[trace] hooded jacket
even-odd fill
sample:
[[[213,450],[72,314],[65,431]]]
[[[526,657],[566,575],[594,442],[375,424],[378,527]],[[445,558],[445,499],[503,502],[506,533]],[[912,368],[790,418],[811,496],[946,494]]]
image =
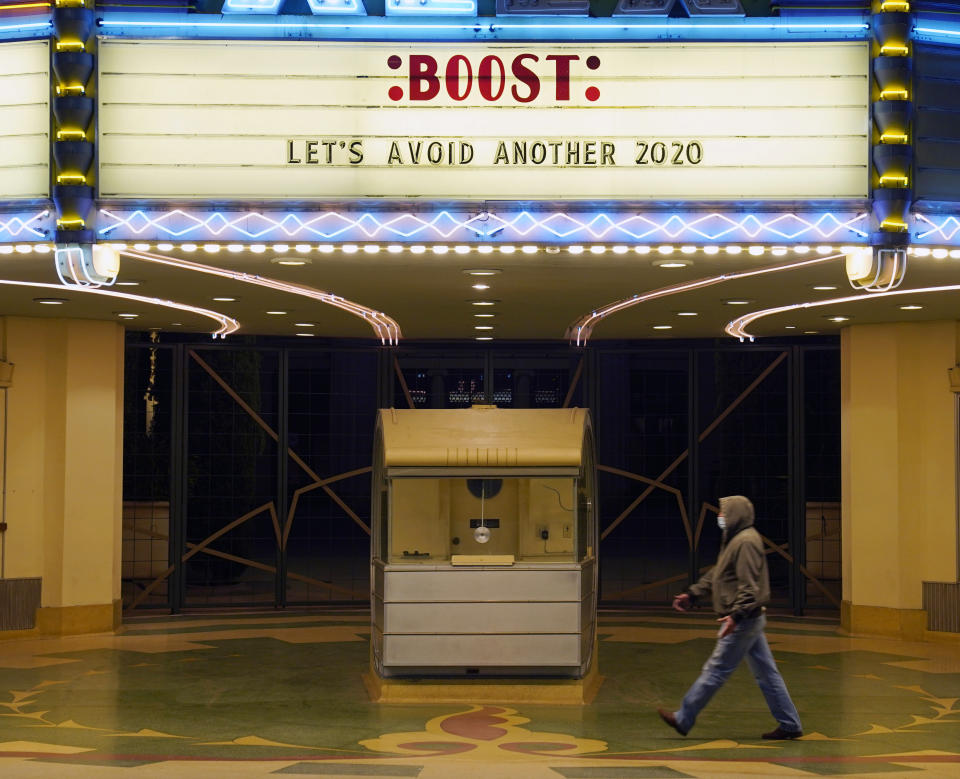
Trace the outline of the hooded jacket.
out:
[[[720,512],[725,518],[725,529],[716,565],[707,571],[697,583],[688,588],[687,592],[694,602],[712,593],[713,611],[722,616],[730,616],[737,622],[758,612],[770,599],[769,575],[761,537],[754,527],[754,509],[750,500],[742,496],[728,496],[720,499]]]

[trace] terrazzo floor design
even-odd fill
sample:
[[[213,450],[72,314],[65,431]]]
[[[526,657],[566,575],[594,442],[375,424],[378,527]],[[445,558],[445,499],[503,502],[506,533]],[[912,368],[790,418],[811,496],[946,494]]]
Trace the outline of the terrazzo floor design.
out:
[[[656,707],[675,707],[713,647],[716,625],[710,614],[675,615],[663,610],[601,612],[598,668],[605,679],[594,702],[583,707],[517,703],[379,704],[370,702],[361,677],[368,669],[369,615],[361,611],[328,610],[206,616],[155,616],[128,620],[117,634],[0,640],[0,777],[239,777],[296,775],[326,777],[416,777],[424,779],[609,779],[759,776],[960,777],[960,642],[917,643],[844,635],[831,619],[769,616],[767,636],[804,723],[805,738],[791,742],[765,742],[758,736],[775,725],[747,668],[742,666],[714,699],[685,739],[660,722]]]

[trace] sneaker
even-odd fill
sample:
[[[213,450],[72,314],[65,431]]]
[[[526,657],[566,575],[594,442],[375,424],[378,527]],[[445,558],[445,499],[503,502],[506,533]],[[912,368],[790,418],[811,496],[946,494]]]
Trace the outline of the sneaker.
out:
[[[660,708],[657,711],[662,720],[677,731],[680,735],[684,736],[687,735],[688,731],[681,728],[678,723],[674,714],[664,709]]]
[[[790,740],[799,738],[803,735],[803,731],[788,731],[779,726],[775,730],[762,734],[762,739],[773,740]]]

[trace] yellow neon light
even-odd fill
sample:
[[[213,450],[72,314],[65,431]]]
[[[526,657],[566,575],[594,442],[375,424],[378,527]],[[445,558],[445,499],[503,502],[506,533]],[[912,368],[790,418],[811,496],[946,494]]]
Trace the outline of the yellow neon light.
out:
[[[55,7],[84,7],[86,4],[85,0],[55,0]]]
[[[59,174],[57,177],[57,183],[75,183],[79,182],[86,183],[86,176],[82,174],[72,174],[69,173],[65,174]]]
[[[902,44],[886,44],[880,47],[880,54],[884,56],[905,56],[909,54],[909,47]]]
[[[880,8],[881,12],[909,12],[911,8],[909,0],[882,0]]]
[[[908,142],[909,138],[907,133],[893,132],[891,133],[883,133],[880,137],[881,142],[885,144],[904,144]]]
[[[73,219],[57,219],[57,227],[68,227],[77,226],[81,227],[81,228],[85,226],[85,221],[82,219],[77,218]]]
[[[85,85],[57,85],[56,89],[57,95],[66,94],[70,94],[83,95],[85,92]]]
[[[904,232],[908,230],[908,224],[898,219],[887,219],[882,221],[880,226],[882,230]]]
[[[80,51],[84,50],[85,45],[82,41],[76,40],[61,40],[56,42],[56,51]]]
[[[899,187],[904,188],[908,186],[909,180],[907,176],[891,175],[882,175],[879,180],[880,185],[885,188],[890,187]]]
[[[16,10],[34,8],[45,8],[50,7],[51,3],[49,2],[30,2],[32,3],[9,4],[4,4],[0,5],[0,11],[7,10]]]
[[[78,139],[84,139],[86,136],[86,131],[78,129],[62,129],[57,132],[57,140]]]
[[[909,96],[908,90],[903,88],[896,88],[894,89],[889,89],[881,91],[880,98],[882,100],[907,100]]]

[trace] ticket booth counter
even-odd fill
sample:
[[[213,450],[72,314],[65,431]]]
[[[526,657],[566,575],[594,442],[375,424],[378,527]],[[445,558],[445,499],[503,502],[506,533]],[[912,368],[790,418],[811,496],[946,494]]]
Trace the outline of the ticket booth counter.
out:
[[[582,678],[591,667],[596,628],[597,561],[594,443],[589,417],[584,409],[504,409],[477,407],[466,410],[381,410],[377,429],[373,489],[372,595],[372,644],[374,669],[381,676],[550,676]]]

